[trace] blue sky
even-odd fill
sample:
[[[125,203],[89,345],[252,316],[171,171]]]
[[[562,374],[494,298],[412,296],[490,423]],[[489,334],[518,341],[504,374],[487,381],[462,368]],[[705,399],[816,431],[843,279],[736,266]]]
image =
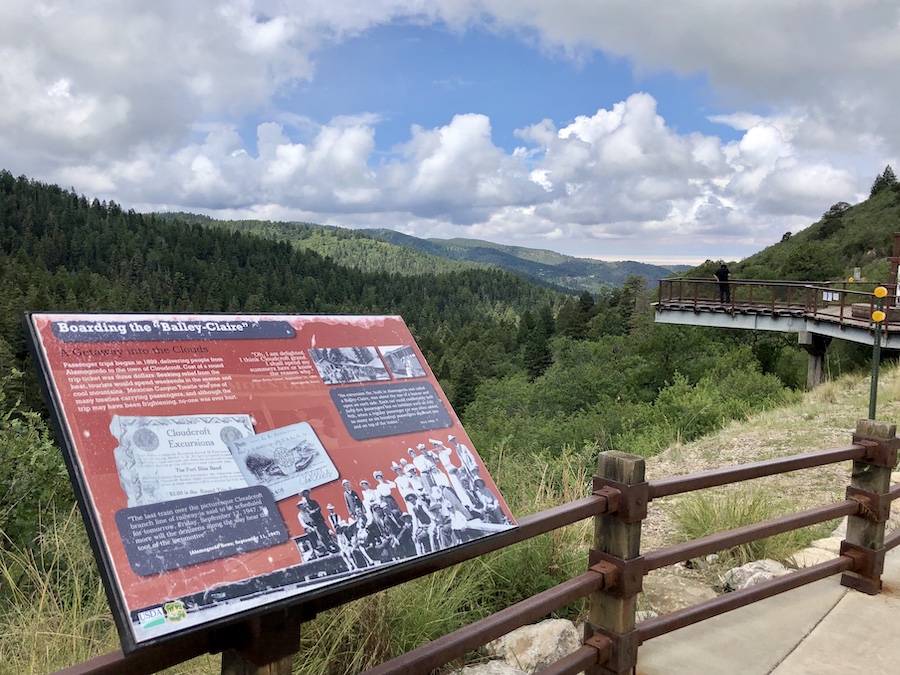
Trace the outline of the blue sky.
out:
[[[703,74],[681,78],[668,71],[637,77],[628,60],[594,53],[576,61],[561,54],[544,54],[534,46],[535,38],[525,39],[506,34],[496,35],[479,28],[460,33],[444,25],[399,24],[376,27],[365,33],[317,53],[315,79],[284,95],[284,107],[323,121],[344,114],[374,113],[382,117],[377,126],[377,143],[382,152],[409,138],[410,126],[437,127],[448,123],[455,113],[481,113],[491,118],[494,142],[509,152],[522,144],[513,132],[547,116],[562,126],[585,114],[623,100],[636,91],[650,91],[661,103],[660,113],[678,130],[717,134],[725,140],[737,140],[741,134],[724,125],[711,122],[706,115],[717,113],[712,95]]]
[[[695,262],[710,258],[741,259],[816,221],[834,202],[863,200],[875,176],[897,157],[900,135],[893,113],[900,103],[895,74],[900,66],[900,15],[895,3],[879,0],[832,3],[687,0],[662,4],[648,0],[375,0],[363,4],[341,0],[154,1],[100,0],[81,6],[8,0],[0,10],[0,167],[141,211],[187,210],[222,218],[298,220],[348,227],[389,227],[418,237],[467,237],[613,260]]]

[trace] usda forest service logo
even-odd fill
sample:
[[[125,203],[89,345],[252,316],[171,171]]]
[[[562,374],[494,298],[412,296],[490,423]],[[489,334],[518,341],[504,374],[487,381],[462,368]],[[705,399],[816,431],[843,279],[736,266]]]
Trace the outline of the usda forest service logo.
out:
[[[178,600],[167,602],[162,606],[165,613],[166,619],[169,622],[178,622],[186,618],[187,614],[183,602]]]
[[[138,613],[138,620],[142,629],[149,629],[164,624],[166,620],[166,618],[162,607],[157,607],[152,609],[146,610]]]

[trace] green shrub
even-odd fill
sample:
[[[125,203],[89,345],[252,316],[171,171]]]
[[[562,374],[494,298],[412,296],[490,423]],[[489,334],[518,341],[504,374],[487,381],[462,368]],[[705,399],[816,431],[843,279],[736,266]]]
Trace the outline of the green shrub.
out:
[[[26,547],[32,545],[41,521],[41,511],[53,507],[66,512],[74,502],[74,496],[61,453],[42,418],[35,412],[24,410],[19,404],[8,405],[4,387],[0,385],[0,531],[6,536],[0,539],[0,549],[9,543]],[[11,378],[18,379],[22,374],[13,371]]]
[[[805,389],[807,380],[808,358],[807,354],[797,349],[787,348],[783,348],[779,351],[774,368],[774,373],[781,381],[786,386],[796,390],[801,390]]]

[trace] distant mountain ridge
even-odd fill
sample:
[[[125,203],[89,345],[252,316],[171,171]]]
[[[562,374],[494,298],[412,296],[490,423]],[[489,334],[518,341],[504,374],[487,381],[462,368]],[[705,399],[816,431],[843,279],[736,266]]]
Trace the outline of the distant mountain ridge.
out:
[[[290,243],[297,248],[310,250],[330,258],[340,265],[371,272],[382,271],[403,274],[441,273],[466,269],[492,267],[508,271],[546,288],[568,293],[579,293],[585,290],[595,294],[606,288],[622,285],[631,274],[646,277],[651,287],[661,278],[690,269],[685,265],[661,266],[631,261],[610,262],[570,256],[549,250],[498,244],[482,240],[458,238],[446,239],[422,239],[385,228],[353,229],[312,223],[250,220],[221,220],[185,212],[169,212],[154,214],[167,221],[175,220],[255,234],[267,238]]]
[[[441,258],[496,266],[537,279],[543,282],[575,290],[588,290],[595,293],[605,286],[620,285],[631,275],[645,276],[651,285],[671,274],[689,269],[685,265],[662,266],[632,261],[610,262],[569,256],[548,250],[497,244],[481,240],[459,238],[443,239],[434,238],[422,239],[387,229],[380,228],[361,230],[388,242]]]

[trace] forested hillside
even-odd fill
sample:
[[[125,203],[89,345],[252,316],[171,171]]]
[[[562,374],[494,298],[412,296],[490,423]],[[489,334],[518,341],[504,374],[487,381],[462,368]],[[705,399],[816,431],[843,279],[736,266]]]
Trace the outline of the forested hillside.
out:
[[[189,213],[161,213],[156,216],[165,220],[214,227],[289,243],[301,250],[308,250],[331,259],[338,265],[366,272],[383,272],[405,275],[418,275],[460,271],[472,269],[487,269],[495,267],[490,265],[454,260],[420,251],[410,247],[397,245],[364,231],[309,223],[247,220],[216,220],[205,216]]]
[[[138,213],[2,172],[0,176],[0,278],[5,288],[0,307],[0,364],[6,373],[11,367],[26,368],[27,353],[20,322],[24,310],[264,312],[315,313],[389,313],[403,316],[436,369],[443,373],[451,391],[477,385],[467,380],[493,376],[492,364],[481,359],[462,368],[468,344],[475,338],[481,346],[499,340],[501,352],[515,348],[517,316],[526,309],[544,304],[549,308],[561,304],[562,297],[499,270],[471,270],[411,275],[366,272],[341,266],[313,252],[295,249],[291,244],[219,228],[166,220]],[[25,398],[29,405],[38,405],[32,389]],[[452,363],[442,363],[444,353],[453,352]]]
[[[168,221],[178,221],[241,232],[290,243],[301,250],[309,250],[330,258],[339,265],[369,272],[384,272],[411,275],[458,271],[469,269],[500,269],[510,271],[535,283],[566,293],[579,293],[584,290],[599,293],[621,284],[630,276],[643,276],[653,283],[677,271],[685,270],[685,266],[666,267],[630,261],[610,262],[569,256],[546,250],[496,244],[487,241],[466,239],[423,239],[386,229],[355,230],[309,223],[247,220],[218,220],[191,213],[159,213],[158,217]]]
[[[5,289],[0,307],[0,364],[6,409],[21,398],[25,410],[42,410],[20,323],[24,310],[342,313],[386,313],[403,315],[454,406],[486,454],[499,443],[513,444],[516,452],[560,452],[561,447],[626,447],[648,443],[656,448],[670,438],[693,436],[756,407],[784,399],[786,386],[802,382],[803,357],[783,338],[654,325],[644,279],[631,276],[624,285],[595,296],[585,291],[579,298],[557,294],[505,272],[481,269],[408,275],[368,272],[336,265],[332,260],[284,242],[218,227],[141,214],[4,172],[0,174],[0,277]]]

